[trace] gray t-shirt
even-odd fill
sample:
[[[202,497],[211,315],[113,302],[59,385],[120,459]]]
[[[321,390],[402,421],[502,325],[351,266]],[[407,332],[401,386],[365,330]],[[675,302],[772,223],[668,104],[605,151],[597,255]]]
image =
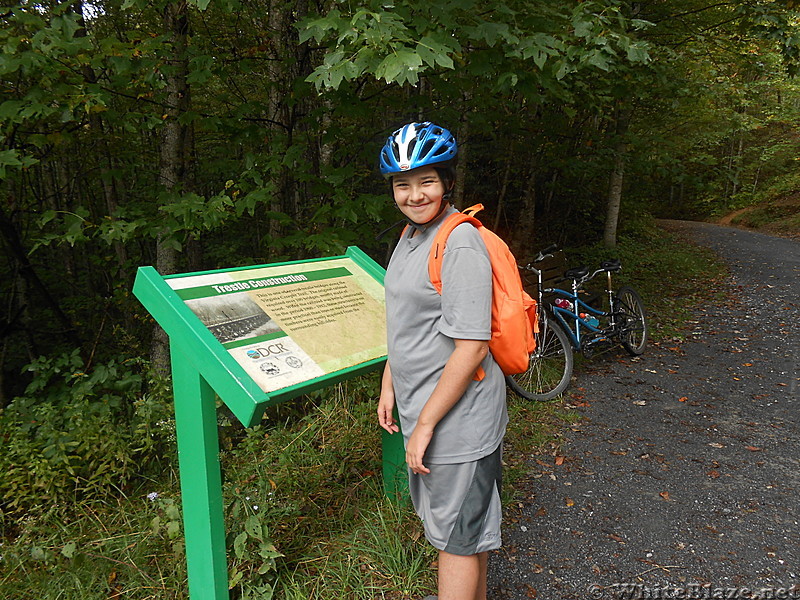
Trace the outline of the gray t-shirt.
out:
[[[466,223],[455,228],[448,238],[442,265],[442,296],[438,294],[431,283],[428,272],[428,257],[436,232],[444,219],[455,211],[451,206],[431,227],[413,237],[411,228],[402,236],[391,258],[385,277],[388,344],[388,356],[401,426],[406,442],[413,431],[420,413],[439,380],[445,365],[455,347],[454,339],[489,340],[491,336],[491,309],[492,289],[490,260],[482,238],[475,227]],[[502,372],[489,353],[482,365],[486,375],[482,381],[472,381],[461,399],[438,424],[423,460],[433,464],[461,463],[479,459],[493,452],[502,440],[507,422],[505,380]]]

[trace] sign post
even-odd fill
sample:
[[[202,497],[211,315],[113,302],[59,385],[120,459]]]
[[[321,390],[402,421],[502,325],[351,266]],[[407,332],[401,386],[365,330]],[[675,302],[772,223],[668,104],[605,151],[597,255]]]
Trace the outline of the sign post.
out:
[[[221,475],[215,401],[217,395],[246,428],[258,424],[266,407],[381,367],[386,357],[385,306],[383,296],[383,269],[359,249],[351,246],[344,256],[330,258],[162,277],[151,266],[138,269],[133,292],[170,337],[176,424],[190,598],[194,600],[225,600],[229,599]],[[404,452],[401,435],[383,436],[383,468],[385,492],[393,499],[403,495]]]

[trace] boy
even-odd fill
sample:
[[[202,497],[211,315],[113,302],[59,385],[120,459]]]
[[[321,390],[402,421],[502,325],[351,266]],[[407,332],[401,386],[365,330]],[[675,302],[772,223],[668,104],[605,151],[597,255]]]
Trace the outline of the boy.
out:
[[[412,502],[424,525],[426,538],[439,552],[438,600],[486,600],[487,552],[501,546],[500,523],[501,447],[507,421],[504,375],[487,349],[491,333],[492,280],[489,256],[478,231],[468,222],[455,228],[448,238],[442,264],[442,294],[437,294],[428,275],[428,257],[437,229],[455,209],[448,203],[455,181],[456,140],[446,129],[429,122],[408,124],[390,135],[380,154],[381,171],[390,182],[394,201],[409,223],[390,260],[385,279],[388,343],[388,360],[384,373],[378,409],[379,425],[391,433],[400,431],[392,415],[396,404],[404,437]]]

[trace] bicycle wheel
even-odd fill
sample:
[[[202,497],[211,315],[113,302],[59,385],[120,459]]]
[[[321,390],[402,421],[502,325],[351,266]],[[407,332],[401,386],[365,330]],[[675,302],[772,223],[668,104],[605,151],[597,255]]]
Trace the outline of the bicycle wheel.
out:
[[[540,319],[540,332],[536,334],[537,348],[530,358],[528,370],[523,373],[506,377],[509,387],[519,396],[526,399],[542,401],[552,399],[564,392],[569,384],[573,367],[573,353],[567,334],[556,324],[546,319]]]
[[[620,341],[628,353],[635,356],[642,354],[648,339],[648,326],[644,306],[640,296],[635,290],[627,286],[623,286],[618,291],[615,298],[615,312],[621,313],[621,322],[618,336]]]

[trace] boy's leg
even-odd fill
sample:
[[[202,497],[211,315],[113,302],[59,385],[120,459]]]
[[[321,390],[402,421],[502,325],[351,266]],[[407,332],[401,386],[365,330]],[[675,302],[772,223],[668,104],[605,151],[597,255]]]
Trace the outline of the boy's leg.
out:
[[[438,600],[486,600],[487,552],[466,556],[452,554],[440,550],[438,566]]]

